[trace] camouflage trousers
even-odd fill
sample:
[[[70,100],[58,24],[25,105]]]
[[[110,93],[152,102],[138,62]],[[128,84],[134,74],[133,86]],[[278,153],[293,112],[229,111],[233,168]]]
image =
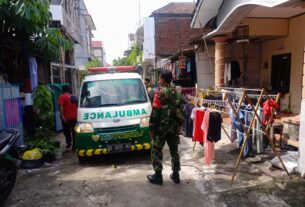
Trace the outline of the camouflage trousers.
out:
[[[156,173],[161,173],[163,169],[162,161],[163,159],[163,153],[162,151],[166,141],[168,144],[171,156],[171,160],[172,168],[173,172],[177,172],[181,170],[180,163],[180,159],[178,151],[178,144],[180,144],[179,135],[173,134],[168,134],[166,135],[155,135],[155,139],[152,142],[151,156],[153,168]]]

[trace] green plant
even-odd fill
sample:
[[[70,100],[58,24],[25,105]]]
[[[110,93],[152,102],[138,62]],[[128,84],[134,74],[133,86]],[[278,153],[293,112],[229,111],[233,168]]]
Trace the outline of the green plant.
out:
[[[113,60],[113,65],[116,66],[121,66],[132,65],[128,58],[129,57],[124,57],[122,58],[118,57],[118,59]]]
[[[43,127],[38,127],[40,128],[37,128],[35,133],[33,137],[28,138],[27,144],[30,149],[39,148],[41,151],[43,155],[52,154],[50,155],[55,155],[57,149],[56,144],[56,142],[54,138],[56,134],[52,131],[47,128]]]
[[[29,73],[29,58],[33,48],[33,39],[34,37],[44,33],[49,26],[51,21],[51,14],[49,10],[50,4],[50,0],[0,0],[0,40],[4,37],[15,40],[13,41],[20,43],[20,57],[23,63],[21,69]]]
[[[133,65],[137,65],[138,63],[142,63],[143,50],[141,45],[138,44],[134,44],[129,52],[127,56],[122,58],[118,57],[118,59],[114,59],[113,61],[113,65],[116,66]],[[139,60],[140,62],[137,61]]]
[[[102,66],[102,62],[97,58],[94,59],[86,63],[85,68],[88,69],[93,67],[97,67]]]
[[[34,41],[36,49],[37,49],[44,53],[46,58],[53,61],[58,61],[61,53],[61,47],[65,51],[71,50],[73,47],[73,43],[62,35],[59,29],[55,28],[47,28],[46,31],[35,37]]]
[[[57,148],[55,145],[55,141],[45,138],[31,138],[27,143],[29,148],[32,149],[36,148],[40,149],[43,155],[52,154],[50,155],[55,155]]]
[[[55,132],[52,131],[47,128],[41,127],[40,127],[36,129],[36,134],[35,132],[34,138],[54,138],[56,136]]]
[[[43,85],[40,85],[35,88],[33,95],[34,95],[33,105],[34,109],[38,117],[38,120],[43,128],[52,129],[54,126],[53,118],[54,119],[52,96],[47,86]]]
[[[86,76],[90,74],[90,72],[86,70],[81,70],[83,71],[80,71],[79,75],[80,73],[80,80],[83,80],[85,77]]]

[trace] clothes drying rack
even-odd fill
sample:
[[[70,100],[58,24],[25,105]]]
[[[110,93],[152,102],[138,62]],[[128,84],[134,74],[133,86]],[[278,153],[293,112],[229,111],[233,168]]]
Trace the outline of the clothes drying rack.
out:
[[[277,150],[273,143],[273,141],[270,135],[269,131],[272,126],[272,121],[274,117],[274,113],[272,113],[268,120],[266,125],[263,124],[263,122],[258,114],[258,110],[260,109],[260,104],[263,97],[267,99],[275,98],[278,104],[280,97],[280,93],[276,95],[269,95],[265,89],[246,89],[230,88],[222,87],[221,90],[201,89],[196,89],[196,97],[188,95],[188,98],[196,101],[201,101],[202,104],[206,103],[208,108],[218,111],[220,113],[225,113],[230,114],[222,110],[228,106],[233,112],[233,114],[242,128],[245,134],[244,140],[238,157],[235,163],[234,167],[234,171],[231,180],[231,185],[233,184],[235,176],[241,160],[243,152],[246,146],[246,144],[250,136],[251,129],[253,129],[253,125],[256,119],[258,121],[262,129],[258,131],[266,136],[272,149],[273,153],[277,156],[287,175],[290,177],[286,167]],[[242,111],[241,106],[244,101],[247,101],[253,111],[253,115],[251,119],[250,124],[247,126],[243,123],[238,114]],[[210,100],[197,97],[200,91],[207,93],[221,94],[223,96],[223,100]],[[238,104],[233,103],[230,99],[230,95],[234,95],[235,97],[239,97]],[[258,101],[254,106],[251,98],[256,97]],[[227,136],[232,141],[228,133],[222,125],[222,128]],[[261,94],[257,95],[249,94],[249,92],[258,92]],[[196,141],[194,144],[193,150],[195,149]],[[230,91],[233,89],[235,91]]]

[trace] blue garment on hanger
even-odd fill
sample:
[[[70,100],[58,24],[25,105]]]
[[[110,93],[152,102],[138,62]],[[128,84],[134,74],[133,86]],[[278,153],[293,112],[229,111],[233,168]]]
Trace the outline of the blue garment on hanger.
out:
[[[190,73],[191,71],[191,61],[187,61],[187,73]]]
[[[235,121],[233,117],[234,122],[233,122],[237,132],[238,143],[239,147],[242,147],[244,140],[245,134],[244,136],[244,131],[241,125],[236,117],[235,116]],[[248,113],[246,110],[249,110],[250,112],[250,109],[243,106],[242,105],[241,109],[238,114],[240,119],[244,125],[245,126],[249,126],[251,120],[247,119]],[[243,152],[243,156],[244,158],[249,156],[251,154],[252,150],[252,136],[250,135],[247,141],[247,143],[245,147]],[[244,128],[247,130],[247,127]]]
[[[38,84],[38,80],[37,65],[36,59],[34,57],[30,57],[29,62],[30,73],[31,83],[32,90],[34,90]]]

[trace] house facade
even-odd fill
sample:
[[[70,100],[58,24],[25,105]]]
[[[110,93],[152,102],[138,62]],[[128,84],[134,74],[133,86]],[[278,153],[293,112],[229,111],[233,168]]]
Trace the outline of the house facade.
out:
[[[96,28],[94,22],[90,14],[89,14],[85,4],[83,0],[81,0],[80,3],[79,7],[80,13],[79,11],[80,19],[80,24],[81,42],[74,45],[74,54],[75,64],[80,70],[84,70],[85,69],[85,65],[88,61],[92,60],[94,56],[93,54],[91,42],[93,35],[92,31],[97,29]]]
[[[96,59],[97,58],[101,61],[102,65],[102,66],[106,66],[106,54],[104,48],[103,42],[101,41],[93,41],[91,42],[93,55]]]
[[[201,28],[205,30],[205,34],[201,40],[204,50],[196,53],[197,65],[197,74],[200,78],[199,87],[216,86],[214,87],[223,86],[259,88],[267,88],[270,92],[275,93],[281,92],[286,95],[281,99],[281,110],[285,109],[296,114],[300,114],[301,119],[293,124],[299,125],[298,137],[299,157],[299,171],[303,177],[305,170],[305,99],[304,57],[305,39],[305,30],[304,26],[305,20],[305,7],[304,2],[293,0],[274,0],[270,1],[252,0],[239,0],[233,1],[211,0],[199,0],[196,4],[196,9],[193,16],[191,27],[196,28]],[[226,74],[226,65],[230,63],[232,68],[232,62],[238,66],[239,72],[234,79],[228,81]]]
[[[62,34],[68,39],[74,42],[74,44],[82,44],[81,29],[81,24],[80,26],[81,18],[81,12],[80,8],[81,4],[81,0],[51,0],[50,7],[50,11],[52,14],[52,27],[56,27],[61,29]],[[71,51],[62,52],[61,57],[59,63],[51,63],[51,83],[69,83],[72,87],[73,93],[77,94],[79,89],[79,77],[78,68],[75,63],[75,52],[74,47]]]
[[[197,29],[193,29],[189,26],[191,22],[192,16],[195,6],[195,4],[190,2],[173,2],[153,12],[149,17],[144,20],[144,43],[143,45],[144,61],[146,61],[146,66],[147,74],[152,77],[153,82],[157,82],[158,76],[158,71],[163,68],[169,69],[173,71],[175,70],[177,75],[177,79],[182,78],[186,80],[189,75],[186,74],[196,70],[195,63],[193,66],[189,65],[189,70],[187,73],[185,68],[178,68],[177,60],[173,60],[170,58],[178,53],[191,63],[192,56],[187,57],[182,53],[186,50],[188,50],[193,46],[189,44],[191,38],[194,34],[198,34],[201,30]],[[179,74],[183,75],[180,78]]]

